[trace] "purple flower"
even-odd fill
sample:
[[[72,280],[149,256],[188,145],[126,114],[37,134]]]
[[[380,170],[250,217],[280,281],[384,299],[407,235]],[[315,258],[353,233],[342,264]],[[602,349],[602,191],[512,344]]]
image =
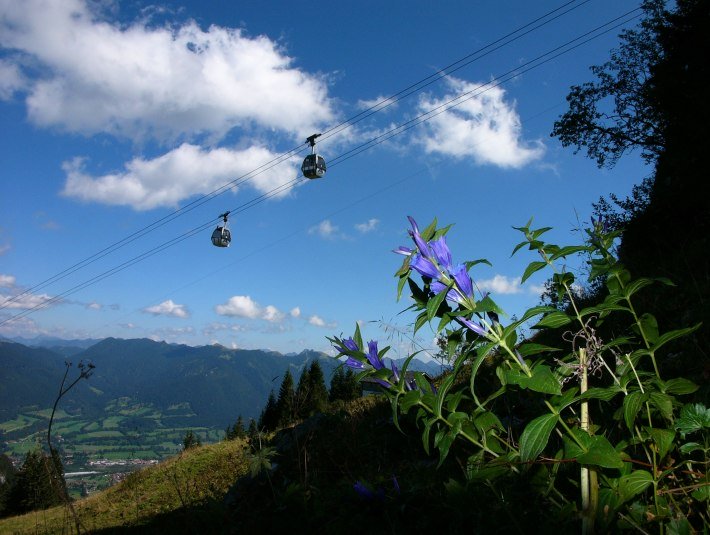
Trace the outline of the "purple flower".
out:
[[[410,262],[410,266],[422,275],[430,278],[435,280],[439,278],[440,274],[439,270],[437,268],[429,259],[424,257],[420,254],[415,254]]]
[[[378,355],[377,345],[377,341],[372,340],[368,342],[368,351],[367,358],[371,365],[377,370],[384,368],[384,364]],[[390,385],[384,385],[388,387]]]
[[[435,281],[431,283],[430,287],[433,293],[437,295],[443,291],[448,289],[447,296],[447,300],[453,301],[460,302],[461,298],[454,288],[450,288],[444,284],[439,281]]]
[[[356,359],[352,357],[348,357],[348,358],[344,364],[353,369],[357,369],[359,370],[364,369],[364,364]]]
[[[342,340],[340,345],[336,344],[333,346],[341,353],[346,353],[349,351],[359,351],[360,349],[355,341],[351,338],[346,339]]]
[[[353,486],[354,490],[363,498],[369,500],[373,499],[375,496],[373,492],[365,486],[362,482],[358,480]]]
[[[401,246],[400,246],[395,250],[393,250],[394,253],[399,254],[406,256],[411,256],[413,252],[413,250],[407,247]]]
[[[451,273],[459,289],[464,296],[468,298],[473,298],[473,285],[472,281],[464,264],[458,264],[452,273]]]
[[[450,272],[452,268],[452,262],[451,253],[446,243],[444,235],[436,240],[431,241],[429,245],[433,254],[439,265],[443,267],[448,272]]]
[[[393,360],[391,362],[391,367],[393,375],[393,382],[398,383],[399,381],[399,372],[398,368]]]
[[[427,258],[431,256],[431,252],[427,243],[421,236],[417,225],[415,220],[411,216],[407,216],[409,220],[412,227],[412,230],[409,231],[410,236],[412,237],[420,252],[420,254]]]
[[[479,324],[473,322],[465,318],[461,317],[456,317],[456,321],[457,321],[462,325],[471,330],[477,334],[481,336],[486,336],[486,330]]]

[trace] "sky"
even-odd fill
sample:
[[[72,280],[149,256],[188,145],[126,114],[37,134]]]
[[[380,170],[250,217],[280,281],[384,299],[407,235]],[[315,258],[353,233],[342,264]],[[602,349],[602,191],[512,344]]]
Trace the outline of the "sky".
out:
[[[638,3],[614,0],[492,1],[291,2],[285,1],[0,0],[0,337],[147,338],[177,343],[295,352],[310,349],[329,351],[327,336],[351,335],[358,321],[365,337],[393,347],[391,357],[433,347],[434,331],[424,327],[413,337],[409,296],[397,301],[395,273],[403,260],[391,250],[409,244],[407,215],[424,227],[436,217],[441,226],[453,224],[447,237],[455,262],[485,258],[493,264],[473,267],[472,279],[511,316],[539,303],[544,271],[520,285],[520,277],[533,256],[525,251],[510,255],[522,236],[513,227],[527,223],[552,227],[550,242],[575,243],[599,196],[614,193],[623,197],[650,172],[636,154],[627,155],[612,169],[603,169],[550,136],[554,121],[566,111],[569,87],[594,79],[588,66],[603,64],[617,43],[620,26],[554,58],[545,54],[638,7]],[[323,132],[316,148],[329,164],[325,177],[315,180],[299,179],[301,161],[310,151],[305,137]],[[215,248],[209,239],[220,214],[230,209],[231,247]],[[437,74],[462,58],[469,58],[445,77]]]

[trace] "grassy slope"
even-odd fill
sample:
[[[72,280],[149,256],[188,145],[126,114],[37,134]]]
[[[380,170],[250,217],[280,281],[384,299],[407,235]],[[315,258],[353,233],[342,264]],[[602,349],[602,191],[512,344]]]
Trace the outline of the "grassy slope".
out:
[[[314,533],[361,534],[434,532],[439,533],[525,533],[533,525],[541,532],[563,532],[571,526],[551,525],[556,520],[537,502],[532,486],[546,483],[535,479],[534,471],[499,483],[497,493],[482,481],[467,483],[463,474],[470,451],[456,443],[443,466],[437,468],[438,457],[427,456],[422,448],[421,433],[407,417],[400,420],[406,433],[398,432],[392,422],[391,410],[387,401],[370,397],[334,408],[295,427],[280,430],[271,441],[273,470],[249,477],[250,449],[241,441],[223,442],[190,450],[159,465],[134,473],[119,485],[76,503],[84,528],[93,533]],[[61,507],[0,521],[0,533],[71,533],[73,524]],[[359,495],[353,487],[358,480],[373,491],[370,497]]]
[[[77,502],[75,506],[85,530],[92,532],[109,532],[121,527],[125,530],[135,527],[139,531],[147,531],[158,519],[165,528],[175,521],[188,531],[190,516],[197,523],[199,515],[181,515],[175,511],[197,509],[207,513],[211,507],[220,505],[224,495],[237,478],[247,472],[243,454],[244,444],[240,441],[229,441],[189,450],[156,466],[133,473],[123,482],[103,492]],[[73,532],[73,520],[68,518],[64,507],[56,507],[0,521],[0,533],[52,533]]]

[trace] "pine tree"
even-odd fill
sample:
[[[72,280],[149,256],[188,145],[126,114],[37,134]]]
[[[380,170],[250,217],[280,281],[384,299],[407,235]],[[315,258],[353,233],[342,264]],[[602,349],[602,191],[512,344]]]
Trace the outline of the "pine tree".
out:
[[[295,394],[295,415],[300,419],[307,417],[308,406],[307,406],[310,395],[310,382],[308,370],[304,370],[299,379]]]
[[[43,509],[63,503],[62,494],[59,478],[63,477],[63,467],[57,454],[50,456],[37,449],[27,453],[25,460],[15,479],[14,484],[9,493],[7,507],[7,513],[16,514],[39,509]]]
[[[277,425],[283,426],[291,423],[295,420],[294,408],[295,394],[294,389],[293,378],[289,370],[287,370],[282,381],[277,402]]]
[[[187,450],[191,448],[197,447],[201,445],[201,442],[199,438],[192,430],[188,430],[185,435],[183,439],[183,450]]]
[[[258,423],[258,429],[270,431],[275,430],[279,423],[279,412],[276,398],[273,390],[269,393],[269,397],[266,405],[260,416]]]
[[[344,399],[344,390],[345,372],[343,366],[339,366],[335,371],[331,379],[329,395],[329,401],[332,402]]]
[[[348,368],[345,374],[343,386],[345,387],[343,389],[345,395],[344,399],[347,401],[356,399],[362,396],[362,384],[358,380],[356,375],[352,369]]]
[[[249,441],[253,443],[258,440],[258,437],[259,431],[257,426],[257,422],[252,418],[248,427],[247,434]]]
[[[307,406],[307,416],[322,412],[326,409],[328,401],[328,391],[326,386],[323,372],[318,361],[313,359],[308,372],[309,396]]]

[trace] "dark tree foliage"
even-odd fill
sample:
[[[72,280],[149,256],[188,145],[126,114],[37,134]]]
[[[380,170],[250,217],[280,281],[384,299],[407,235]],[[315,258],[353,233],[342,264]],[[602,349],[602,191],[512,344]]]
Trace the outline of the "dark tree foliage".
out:
[[[663,366],[701,381],[710,377],[710,273],[710,210],[706,193],[704,158],[710,151],[710,138],[707,134],[710,112],[706,79],[710,78],[710,3],[705,0],[678,0],[672,10],[659,0],[650,0],[643,3],[645,17],[638,29],[622,33],[620,48],[612,52],[610,62],[592,69],[597,81],[573,87],[568,98],[571,109],[556,122],[552,134],[559,137],[564,145],[582,149],[601,166],[612,166],[627,150],[640,149],[644,158],[654,166],[653,174],[636,188],[624,202],[612,196],[611,201],[601,200],[595,207],[597,215],[611,215],[610,224],[623,229],[618,256],[635,277],[666,277],[676,285],[639,294],[639,307],[650,311],[666,329],[680,328],[703,322],[703,327],[676,347],[676,356],[665,360]]]
[[[603,65],[589,67],[598,80],[572,87],[567,98],[570,108],[554,125],[552,135],[559,138],[564,146],[575,146],[575,154],[584,148],[590,158],[595,160],[599,166],[613,166],[627,150],[640,149],[645,160],[654,162],[664,145],[664,116],[653,103],[651,70],[658,62],[663,53],[658,38],[658,27],[663,21],[664,5],[663,0],[648,0],[642,4],[646,17],[638,28],[624,31],[620,36],[621,44],[618,49],[612,50],[610,60]]]
[[[290,370],[287,370],[284,375],[279,391],[278,399],[276,404],[277,408],[277,426],[283,426],[292,423],[295,419],[295,394],[293,378]]]
[[[322,412],[326,409],[328,401],[328,393],[322,368],[317,360],[313,360],[307,372],[308,392],[305,405],[304,417],[310,416],[314,414]]]
[[[247,434],[244,427],[244,423],[242,415],[240,414],[237,419],[237,420],[232,426],[228,426],[225,430],[225,440],[233,440],[241,438],[245,438]]]
[[[250,421],[247,431],[247,436],[252,443],[258,439],[259,432],[257,422],[252,418]]]
[[[61,480],[63,476],[63,466],[56,452],[51,456],[38,449],[27,453],[24,463],[15,476],[14,481],[8,493],[5,513],[13,515],[41,509],[63,504]]]
[[[260,416],[258,423],[258,429],[268,430],[266,431],[274,430],[278,427],[279,421],[279,415],[276,397],[273,390],[272,390],[269,395],[267,403]]]
[[[192,430],[188,430],[185,435],[183,439],[183,450],[187,450],[191,448],[197,447],[201,445],[201,442],[199,438]]]
[[[7,504],[10,492],[14,485],[16,477],[17,471],[14,467],[10,459],[5,454],[0,454],[0,518],[6,516]]]
[[[355,374],[351,368],[343,369],[346,367],[342,366],[336,369],[331,380],[331,386],[329,396],[329,401],[334,402],[340,400],[345,401],[349,401],[360,397],[362,393],[361,388],[361,384],[357,379]]]

